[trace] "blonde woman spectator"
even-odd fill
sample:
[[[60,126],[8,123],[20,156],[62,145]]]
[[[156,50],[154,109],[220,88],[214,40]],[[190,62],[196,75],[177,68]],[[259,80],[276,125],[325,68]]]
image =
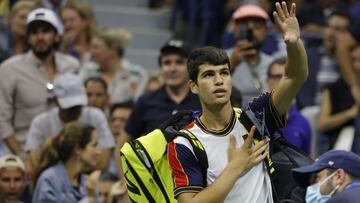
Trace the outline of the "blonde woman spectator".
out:
[[[93,59],[99,65],[84,68],[80,71],[80,75],[84,81],[90,77],[100,77],[104,79],[108,85],[108,89],[111,103],[117,103],[135,99],[139,97],[143,92],[148,79],[148,74],[141,66],[133,64],[123,58],[127,43],[130,41],[131,37],[130,33],[124,30],[118,29],[105,29],[96,34],[92,40],[91,45],[91,51]]]
[[[90,52],[89,52],[91,40],[96,28],[93,11],[90,5],[78,0],[79,1],[69,1],[61,8],[60,12],[60,16],[64,26],[64,33],[61,47],[63,51],[79,59],[82,64],[86,63],[90,61]]]
[[[73,202],[78,202],[87,198],[87,194],[91,194],[86,192],[86,185],[85,174],[90,174],[94,169],[98,163],[101,152],[98,146],[98,135],[94,128],[88,125],[77,122],[71,122],[66,125],[57,137],[52,138],[46,142],[41,155],[38,171],[36,177],[36,185],[33,198],[33,202],[39,203],[58,202],[56,203]]]
[[[4,27],[5,28],[0,28],[0,62],[8,58],[13,55],[22,53],[28,49],[27,39],[26,37],[27,27],[26,20],[28,15],[35,7],[34,2],[30,1],[26,1],[22,0],[24,1],[19,1],[14,4],[9,14],[8,19],[8,26]]]

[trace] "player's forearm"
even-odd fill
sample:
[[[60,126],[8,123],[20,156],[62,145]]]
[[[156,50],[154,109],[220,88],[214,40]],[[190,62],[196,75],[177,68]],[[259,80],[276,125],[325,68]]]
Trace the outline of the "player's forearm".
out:
[[[300,88],[302,84],[306,81],[308,74],[308,62],[306,52],[303,44],[300,38],[296,43],[288,43],[286,44],[288,57],[287,58],[287,64],[285,70],[285,77],[290,78],[294,84],[295,85],[296,85]]]
[[[238,174],[240,170],[238,169],[234,169],[232,164],[230,163],[224,170],[218,178],[210,185],[200,192],[196,194],[191,198],[186,199],[182,199],[180,194],[179,199],[178,199],[180,203],[201,203],[205,202],[210,203],[214,203],[223,202],[233,187],[236,181],[239,177],[240,175]]]

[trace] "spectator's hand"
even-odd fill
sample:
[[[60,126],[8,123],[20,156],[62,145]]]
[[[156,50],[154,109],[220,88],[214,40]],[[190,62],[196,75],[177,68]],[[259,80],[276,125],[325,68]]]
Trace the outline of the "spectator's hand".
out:
[[[253,43],[248,41],[249,40],[238,40],[235,45],[232,51],[232,53],[230,57],[231,67],[234,68],[240,63],[250,56],[251,56],[257,53],[257,50],[253,48],[254,44]]]
[[[123,178],[114,184],[112,186],[110,190],[108,199],[107,203],[111,203],[115,201],[113,200],[117,200],[117,202],[129,202],[129,198],[126,196],[125,195],[127,191],[127,187],[126,185],[125,178]]]
[[[279,27],[282,34],[285,42],[288,43],[296,43],[300,37],[300,30],[299,26],[298,21],[295,15],[296,13],[296,4],[292,3],[290,11],[290,14],[288,10],[286,3],[283,1],[281,4],[277,2],[275,5],[277,11],[273,11],[273,15],[276,23]]]
[[[231,135],[230,138],[230,143],[228,151],[229,160],[229,164],[232,164],[233,169],[237,172],[239,176],[240,176],[257,164],[262,161],[264,160],[268,153],[268,147],[269,139],[267,138],[261,141],[255,145],[253,145],[253,138],[255,131],[255,127],[253,126],[248,134],[248,135],[242,146],[240,148],[236,148],[236,141],[235,137]]]
[[[88,199],[91,200],[95,200],[96,194],[96,189],[99,179],[101,172],[100,170],[95,170],[97,171],[92,172],[89,176],[86,183],[87,195]]]

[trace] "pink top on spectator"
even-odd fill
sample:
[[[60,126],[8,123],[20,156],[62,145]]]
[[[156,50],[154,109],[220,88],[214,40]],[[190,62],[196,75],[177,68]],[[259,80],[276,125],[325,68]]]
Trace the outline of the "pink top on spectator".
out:
[[[232,19],[234,20],[238,20],[246,18],[253,17],[261,18],[268,21],[269,17],[265,10],[260,7],[256,5],[251,4],[247,4],[247,5],[240,6],[233,14]]]

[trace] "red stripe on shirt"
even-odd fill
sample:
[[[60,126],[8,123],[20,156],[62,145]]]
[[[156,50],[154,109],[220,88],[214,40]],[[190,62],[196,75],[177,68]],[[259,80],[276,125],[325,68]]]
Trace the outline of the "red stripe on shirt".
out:
[[[181,186],[185,186],[189,185],[189,182],[187,174],[185,173],[183,168],[178,158],[176,150],[176,143],[172,142],[171,141],[168,145],[168,157],[170,165],[172,169],[173,177],[174,175],[175,188],[177,188]]]

